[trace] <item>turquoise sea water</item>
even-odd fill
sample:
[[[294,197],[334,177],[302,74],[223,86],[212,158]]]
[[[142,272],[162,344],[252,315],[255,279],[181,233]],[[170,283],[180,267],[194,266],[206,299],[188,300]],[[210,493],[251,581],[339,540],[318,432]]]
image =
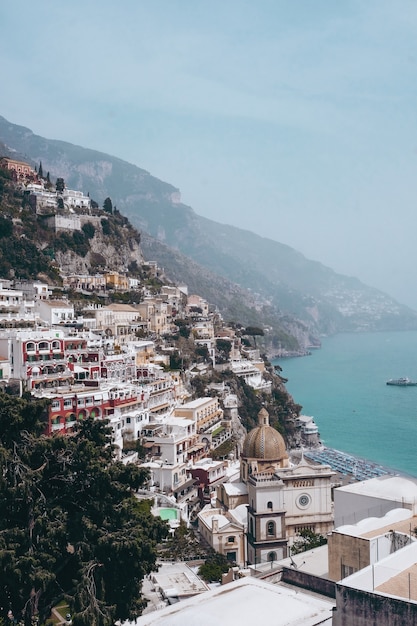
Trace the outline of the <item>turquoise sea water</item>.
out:
[[[313,351],[311,356],[287,359],[278,359],[274,361],[282,367],[282,375],[289,380],[286,386],[295,401],[303,406],[302,414],[314,416],[324,445],[359,456],[412,475],[417,476],[417,387],[400,388],[386,385],[386,381],[391,378],[408,377],[417,381],[417,332],[397,332],[345,334],[323,339],[321,349]]]

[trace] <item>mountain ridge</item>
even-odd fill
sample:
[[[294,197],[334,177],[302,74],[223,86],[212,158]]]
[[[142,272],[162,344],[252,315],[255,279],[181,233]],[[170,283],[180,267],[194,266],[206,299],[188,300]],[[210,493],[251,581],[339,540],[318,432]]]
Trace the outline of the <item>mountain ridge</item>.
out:
[[[191,207],[181,203],[178,188],[154,177],[147,171],[110,155],[57,140],[48,140],[35,134],[27,128],[17,126],[0,117],[0,142],[35,164],[42,162],[44,171],[50,171],[52,176],[63,176],[69,187],[82,190],[100,203],[107,197],[111,197],[114,205],[128,217],[132,224],[153,239],[190,259],[199,266],[251,293],[260,308],[269,307],[279,317],[292,316],[296,322],[305,326],[304,347],[315,337],[324,334],[370,330],[417,329],[417,313],[377,289],[364,285],[359,279],[338,274],[321,263],[307,259],[304,255],[287,245],[231,225],[222,224],[198,215]],[[163,258],[167,259],[167,248],[154,246],[154,258],[160,265]],[[176,278],[181,280],[181,262],[176,262]],[[182,261],[183,275],[187,275],[186,261]],[[211,291],[208,287],[200,293],[204,297]],[[218,293],[216,305],[222,304]]]

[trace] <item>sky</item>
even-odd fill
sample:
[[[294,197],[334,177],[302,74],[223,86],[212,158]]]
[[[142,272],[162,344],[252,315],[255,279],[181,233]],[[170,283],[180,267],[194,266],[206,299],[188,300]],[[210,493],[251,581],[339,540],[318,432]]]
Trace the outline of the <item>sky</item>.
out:
[[[0,55],[2,59],[0,113],[10,122],[28,127],[36,134],[99,150],[133,163],[181,190],[182,201],[204,217],[249,230],[293,247],[307,257],[382,290],[417,310],[417,175],[417,0],[205,0],[72,0],[68,2],[15,0],[0,6]]]

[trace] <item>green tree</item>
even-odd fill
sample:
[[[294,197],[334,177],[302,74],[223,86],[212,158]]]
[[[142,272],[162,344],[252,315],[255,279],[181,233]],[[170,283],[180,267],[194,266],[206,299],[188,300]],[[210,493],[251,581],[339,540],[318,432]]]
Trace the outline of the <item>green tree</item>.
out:
[[[63,178],[59,177],[60,178],[57,178],[55,186],[58,193],[63,193],[63,192],[65,188],[65,182]]]
[[[0,455],[2,471],[0,475],[0,570],[3,574],[3,582],[0,586],[0,605],[6,613],[9,608],[28,626],[34,616],[39,616],[41,623],[48,615],[51,608],[63,595],[71,607],[74,626],[111,626],[115,620],[138,616],[144,606],[140,591],[142,578],[155,566],[157,544],[168,532],[166,523],[150,514],[150,502],[137,500],[133,493],[148,479],[146,470],[114,461],[110,430],[105,422],[89,419],[81,422],[72,437],[43,437],[45,403],[13,398],[0,393]]]
[[[224,555],[215,552],[208,557],[203,565],[199,567],[198,574],[207,582],[221,582],[222,574],[228,572],[229,568],[236,564],[226,559]]]
[[[40,161],[38,172],[38,174],[39,178],[43,178],[43,171],[42,162]]]
[[[113,208],[112,201],[110,197],[107,197],[104,201],[103,206],[103,210],[107,212],[108,213],[113,214]]]
[[[318,547],[327,543],[327,539],[323,536],[319,534],[314,533],[311,529],[304,529],[300,531],[300,532],[291,549],[292,554],[296,554],[307,551],[314,548]]]
[[[241,334],[248,336],[253,336],[254,340],[255,348],[256,346],[256,336],[264,336],[264,331],[262,328],[249,326],[241,332],[243,333]]]
[[[201,557],[202,548],[192,529],[187,527],[184,521],[181,520],[180,525],[175,530],[173,534],[164,543],[162,551],[165,557],[167,557],[173,560],[193,560]]]
[[[87,238],[90,239],[92,239],[93,238],[95,233],[95,229],[94,225],[90,222],[86,222],[82,227],[82,230]]]
[[[217,359],[216,359],[219,363],[223,362],[227,362],[229,358],[232,346],[231,340],[220,338],[216,339]]]
[[[103,235],[108,236],[110,236],[112,231],[110,223],[108,219],[102,219],[101,222],[102,229]]]
[[[2,216],[0,216],[0,238],[4,238],[9,237],[12,235],[13,231],[13,224],[12,220]]]

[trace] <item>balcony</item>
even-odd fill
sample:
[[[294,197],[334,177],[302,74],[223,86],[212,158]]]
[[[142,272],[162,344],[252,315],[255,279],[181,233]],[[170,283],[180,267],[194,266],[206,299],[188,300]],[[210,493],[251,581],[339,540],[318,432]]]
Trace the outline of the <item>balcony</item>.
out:
[[[27,367],[33,366],[54,365],[66,365],[67,363],[66,359],[61,355],[55,355],[29,356],[25,363]]]

